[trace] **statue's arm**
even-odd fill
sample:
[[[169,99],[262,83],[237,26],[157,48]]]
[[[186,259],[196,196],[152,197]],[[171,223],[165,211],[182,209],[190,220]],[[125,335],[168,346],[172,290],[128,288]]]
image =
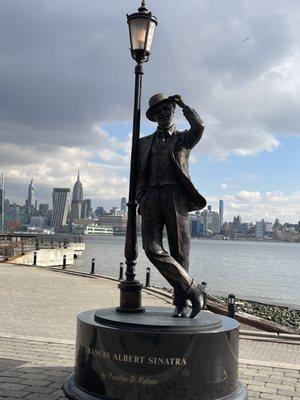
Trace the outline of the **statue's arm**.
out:
[[[204,128],[204,123],[196,111],[192,108],[185,104],[184,100],[183,100],[182,96],[178,94],[170,97],[182,110],[184,115],[188,121],[190,125],[190,129],[186,131],[182,134],[182,138],[186,147],[191,149],[199,142],[203,134]]]
[[[203,121],[195,110],[186,105],[182,108],[183,113],[190,125],[190,129],[184,132],[183,139],[186,147],[191,149],[192,148],[199,142],[203,134],[204,130],[204,123]]]

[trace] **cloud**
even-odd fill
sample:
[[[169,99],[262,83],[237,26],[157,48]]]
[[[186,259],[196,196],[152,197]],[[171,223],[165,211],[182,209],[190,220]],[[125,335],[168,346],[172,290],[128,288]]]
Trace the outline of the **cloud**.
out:
[[[300,219],[300,191],[290,193],[286,193],[279,191],[267,192],[262,193],[258,191],[240,191],[236,193],[228,195],[222,195],[222,199],[224,200],[224,219],[228,221],[232,221],[234,216],[240,215],[242,219],[242,222],[255,222],[262,219],[273,223],[277,217],[282,223],[287,222],[297,223]],[[218,203],[219,199],[216,197],[210,197],[208,200],[209,204],[213,204],[213,209],[218,210]]]
[[[236,196],[237,198],[243,200],[247,200],[252,202],[256,202],[261,199],[261,195],[260,192],[256,191],[241,191],[236,194]]]
[[[253,182],[261,179],[262,177],[262,175],[258,173],[245,173],[244,172],[243,177],[246,182]]]
[[[16,0],[2,0],[1,5],[1,41],[0,45],[1,65],[1,121],[38,129],[63,130],[75,129],[74,133],[79,135],[80,127],[88,127],[95,121],[131,120],[131,103],[133,84],[132,74],[133,64],[130,60],[128,30],[125,18],[126,12],[135,11],[130,1],[104,3],[90,0],[88,8],[80,0],[60,2],[29,0],[21,5]],[[160,89],[167,92],[182,91],[188,100],[206,113],[221,118],[222,125],[230,120],[232,125],[250,118],[254,127],[256,123],[250,110],[256,103],[259,107],[263,102],[262,94],[266,95],[270,88],[282,95],[281,85],[270,82],[270,75],[275,72],[284,74],[283,64],[294,58],[299,35],[292,20],[292,11],[299,15],[299,10],[281,5],[274,11],[266,3],[262,6],[258,0],[240,3],[232,0],[223,5],[215,2],[189,1],[189,8],[183,3],[172,8],[172,19],[178,28],[174,29],[170,21],[169,0],[163,3],[153,0],[150,6],[160,19],[150,64],[146,66],[144,106],[147,95]],[[292,73],[285,72],[285,82],[292,88],[297,75],[297,65],[290,62]],[[250,35],[250,39],[244,43],[245,34]],[[199,15],[203,16],[199,25]]]
[[[271,152],[275,150],[280,146],[280,142],[273,135],[255,127],[243,126],[232,128],[234,129],[223,128],[221,122],[219,122],[207,126],[201,143],[196,150],[196,152],[225,161],[232,155],[245,156],[250,156],[264,151]]]
[[[0,4],[0,132],[1,150],[0,167],[14,183],[10,188],[15,194],[22,183],[33,175],[45,185],[67,184],[77,168],[86,169],[87,188],[95,190],[95,196],[115,198],[126,185],[127,176],[125,172],[130,153],[130,136],[121,141],[101,129],[105,124],[131,122],[134,80],[134,63],[130,58],[126,14],[136,10],[136,5],[129,0],[104,2],[91,0],[87,3],[80,0],[45,1],[29,0],[22,2],[15,0],[2,0]],[[196,108],[207,125],[202,141],[193,154],[192,163],[201,160],[201,154],[224,161],[232,156],[247,157],[263,152],[276,151],[280,145],[280,135],[290,134],[299,135],[300,80],[299,76],[300,60],[298,45],[300,30],[300,11],[296,0],[278,1],[275,8],[271,1],[247,0],[243,1],[233,0],[226,2],[192,0],[174,5],[172,0],[151,0],[151,9],[158,17],[159,23],[150,61],[146,66],[143,80],[142,117],[143,122],[148,99],[153,93],[162,91],[168,94],[182,93],[188,103]],[[178,110],[179,124],[187,125]],[[92,177],[101,184],[91,184]]]
[[[95,206],[100,201],[119,202],[120,198],[128,193],[128,173],[129,167],[128,156],[126,152],[126,141],[120,141],[116,144],[114,138],[109,136],[107,132],[103,131],[102,149],[100,151],[75,147],[53,146],[6,144],[0,148],[0,158],[5,174],[7,193],[10,200],[24,204],[26,196],[26,187],[33,176],[37,191],[38,202],[50,202],[52,187],[67,187],[72,188],[76,180],[77,170],[80,170],[81,180],[83,184],[85,197],[91,198]],[[102,161],[100,164],[99,159],[102,153]]]
[[[224,182],[225,183],[221,183],[220,187],[223,189],[227,189],[228,188],[228,184]]]

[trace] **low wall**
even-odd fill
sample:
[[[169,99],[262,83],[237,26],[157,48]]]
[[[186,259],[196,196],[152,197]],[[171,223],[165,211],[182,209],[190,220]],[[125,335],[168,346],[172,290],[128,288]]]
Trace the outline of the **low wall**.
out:
[[[74,264],[74,256],[75,250],[71,247],[66,248],[44,249],[36,250],[37,256],[37,260],[36,265],[41,266],[58,266],[63,265],[63,256],[66,255],[66,261],[67,265]],[[34,253],[35,252],[31,252],[24,255],[19,256],[9,262],[14,264],[33,265]]]
[[[68,248],[73,249],[74,252],[77,256],[82,255],[82,254],[85,249],[85,243],[83,242],[81,243],[70,243],[68,244]]]

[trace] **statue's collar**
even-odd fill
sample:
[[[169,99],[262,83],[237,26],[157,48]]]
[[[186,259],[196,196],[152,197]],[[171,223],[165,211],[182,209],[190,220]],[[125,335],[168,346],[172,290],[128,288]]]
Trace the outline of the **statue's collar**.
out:
[[[162,127],[157,127],[157,132],[164,134],[166,134],[166,133],[170,135],[170,136],[173,135],[174,132],[176,132],[176,128],[174,124],[173,125],[166,129],[160,128]]]

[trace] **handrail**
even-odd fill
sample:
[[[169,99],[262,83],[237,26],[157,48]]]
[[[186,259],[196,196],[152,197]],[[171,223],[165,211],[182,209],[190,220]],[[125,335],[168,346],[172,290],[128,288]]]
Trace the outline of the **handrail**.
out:
[[[0,263],[7,261],[14,258],[36,250],[43,249],[65,248],[69,246],[73,241],[68,240],[64,237],[52,237],[34,237],[24,240],[19,240],[13,243],[12,242],[6,243],[4,241],[0,242]],[[3,237],[4,235],[0,235]]]

